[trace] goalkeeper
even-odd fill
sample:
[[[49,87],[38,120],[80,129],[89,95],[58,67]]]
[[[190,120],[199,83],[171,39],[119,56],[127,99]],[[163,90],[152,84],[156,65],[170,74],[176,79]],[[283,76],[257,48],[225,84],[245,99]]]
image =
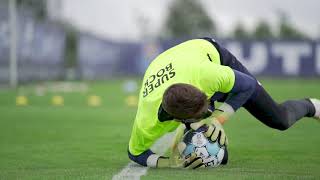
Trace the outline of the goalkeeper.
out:
[[[303,117],[314,117],[320,120],[320,101],[316,99],[311,99],[289,100],[279,104],[274,101],[252,74],[228,51],[211,38],[198,39],[190,40],[169,49],[159,55],[149,66],[145,73],[141,90],[139,96],[139,100],[137,112],[135,119],[129,144],[128,155],[131,160],[143,166],[156,167],[178,167],[195,168],[203,166],[201,159],[192,154],[189,158],[185,159],[174,158],[173,155],[169,157],[163,157],[151,151],[150,148],[158,138],[169,132],[176,130],[180,124],[186,124],[193,129],[197,129],[205,124],[208,127],[205,135],[213,141],[217,141],[222,145],[227,145],[227,138],[222,127],[222,125],[242,106],[257,119],[269,127],[280,130],[286,130]],[[215,108],[214,101],[223,102],[220,107]],[[173,148],[175,152],[177,148],[182,152],[184,147]]]

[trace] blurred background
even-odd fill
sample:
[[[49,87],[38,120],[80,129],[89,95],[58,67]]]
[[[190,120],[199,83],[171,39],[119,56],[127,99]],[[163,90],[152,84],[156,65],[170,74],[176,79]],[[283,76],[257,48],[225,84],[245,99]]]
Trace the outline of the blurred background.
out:
[[[206,36],[214,38],[223,44],[232,52],[256,75],[285,76],[302,76],[306,77],[319,76],[320,72],[320,23],[317,19],[320,17],[319,2],[315,0],[297,1],[286,0],[282,1],[273,0],[266,2],[247,0],[240,2],[232,0],[218,1],[166,0],[154,2],[142,0],[133,1],[127,0],[114,1],[93,0],[89,1],[65,0],[0,0],[0,86],[15,86],[21,84],[50,80],[92,80],[134,76],[141,77],[149,63],[158,54],[168,48],[184,40]]]

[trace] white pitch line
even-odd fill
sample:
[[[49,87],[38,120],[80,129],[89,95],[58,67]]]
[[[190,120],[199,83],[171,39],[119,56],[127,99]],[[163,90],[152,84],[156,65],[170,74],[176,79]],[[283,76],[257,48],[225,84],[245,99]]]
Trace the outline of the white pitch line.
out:
[[[129,162],[126,167],[122,169],[119,173],[113,176],[112,180],[140,180],[140,177],[146,174],[148,169],[148,167],[141,166],[133,162]]]
[[[140,177],[146,175],[148,168],[137,164],[133,162],[129,162],[119,173],[113,176],[112,180],[140,180]],[[169,133],[160,138],[152,147],[152,151],[160,155],[163,155],[169,147],[172,141],[173,135],[174,137],[174,131],[173,133]]]

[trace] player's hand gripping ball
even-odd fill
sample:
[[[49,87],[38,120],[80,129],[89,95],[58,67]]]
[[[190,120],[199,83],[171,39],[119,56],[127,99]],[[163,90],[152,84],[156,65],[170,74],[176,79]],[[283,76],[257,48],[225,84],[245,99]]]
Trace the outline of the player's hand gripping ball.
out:
[[[221,146],[218,142],[214,142],[210,140],[212,139],[207,138],[204,134],[206,130],[205,127],[200,127],[199,129],[195,130],[191,129],[186,132],[183,137],[182,142],[179,143],[178,148],[182,159],[188,159],[191,155],[196,154],[196,156],[201,158],[203,163],[204,167],[216,167],[220,165],[221,164],[226,164],[228,160],[228,155],[226,146],[222,145]]]

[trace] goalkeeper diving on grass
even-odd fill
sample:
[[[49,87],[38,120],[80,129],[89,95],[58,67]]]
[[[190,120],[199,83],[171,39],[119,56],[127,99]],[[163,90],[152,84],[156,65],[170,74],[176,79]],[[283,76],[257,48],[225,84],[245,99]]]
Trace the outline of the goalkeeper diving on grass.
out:
[[[151,167],[158,167],[187,168],[194,169],[200,167],[204,167],[202,160],[194,154],[186,158],[177,158],[176,154],[184,150],[185,144],[178,142],[185,129],[192,129],[196,130],[201,127],[205,126],[206,128],[204,135],[213,142],[217,142],[222,146],[227,146],[228,140],[222,125],[227,122],[230,118],[239,108],[243,107],[258,120],[270,128],[281,130],[285,130],[304,117],[313,117],[320,120],[320,101],[317,99],[309,98],[294,100],[288,100],[282,103],[275,102],[253,75],[239,62],[235,56],[213,39],[207,38],[190,40],[177,45],[165,51],[155,58],[146,70],[140,92],[137,112],[133,126],[128,148],[128,155],[131,160],[141,165]],[[177,130],[176,135],[172,149],[173,153],[169,157],[165,157],[154,153],[150,148],[157,140],[165,134]],[[228,157],[224,157],[222,164],[226,164]],[[215,107],[215,102],[221,102],[220,107]]]

